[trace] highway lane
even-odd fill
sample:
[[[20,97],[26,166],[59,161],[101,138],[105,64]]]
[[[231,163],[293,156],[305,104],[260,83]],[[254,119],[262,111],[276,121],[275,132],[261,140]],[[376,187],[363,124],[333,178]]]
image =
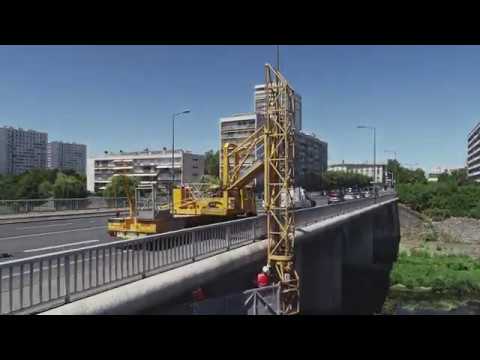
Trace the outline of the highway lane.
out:
[[[115,240],[107,234],[107,219],[113,215],[109,214],[104,216],[79,218],[71,218],[67,217],[61,220],[49,221],[48,220],[25,223],[7,224],[0,224],[0,254],[8,254],[12,256],[8,258],[0,258],[0,262],[14,258],[19,258],[44,254],[46,253],[77,248],[90,245],[96,245]],[[326,197],[320,196],[313,197],[319,207],[327,205]]]
[[[107,219],[113,215],[109,214],[104,216],[75,219],[67,218],[60,220],[10,224],[0,224],[0,253],[8,253],[16,258],[37,255],[49,252],[62,250],[102,243],[114,240],[107,233]]]

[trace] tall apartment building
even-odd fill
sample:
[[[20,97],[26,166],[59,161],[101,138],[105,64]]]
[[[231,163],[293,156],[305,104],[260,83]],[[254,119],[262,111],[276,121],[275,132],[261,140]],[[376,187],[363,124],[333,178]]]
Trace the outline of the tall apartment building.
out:
[[[78,173],[85,174],[86,168],[86,145],[71,143],[67,143],[56,141],[54,142],[49,142],[47,149],[47,167],[50,169],[69,170],[74,170]]]
[[[299,185],[301,186],[306,182],[305,175],[309,172],[322,173],[327,170],[328,163],[328,144],[320,140],[314,135],[296,131],[295,136],[295,176]],[[221,150],[225,143],[239,144],[249,136],[254,133],[257,128],[262,125],[258,122],[258,114],[254,113],[246,113],[244,114],[238,114],[226,117],[220,119],[220,140]],[[245,169],[257,159],[263,158],[263,148],[258,148],[256,153],[251,155],[245,163]],[[263,185],[262,176],[258,176],[257,185],[260,189]],[[220,152],[220,165],[222,162],[222,155]],[[222,170],[220,166],[220,177]]]
[[[468,146],[467,165],[468,177],[476,181],[480,182],[480,121],[472,130],[468,135]]]
[[[87,190],[93,192],[103,191],[115,176],[124,175],[140,179],[141,185],[152,184],[156,184],[159,189],[168,189],[171,183],[172,177],[172,150],[163,150],[161,151],[153,151],[135,152],[115,154],[110,153],[103,156],[88,159],[87,164]],[[200,182],[201,178],[204,174],[204,156],[179,149],[174,151],[174,158],[175,184],[180,184]]]
[[[295,135],[295,176],[297,184],[301,186],[305,184],[306,180],[306,175],[309,173],[323,173],[327,171],[328,163],[328,145],[326,142],[319,139],[313,134],[304,133],[298,130]]]
[[[367,176],[373,179],[375,175],[375,183],[380,184],[386,184],[388,179],[387,172],[387,165],[384,163],[379,163],[375,165],[376,171],[374,175],[374,165],[367,163],[342,163],[340,164],[333,164],[327,167],[329,171],[337,171],[350,172]]]
[[[219,125],[220,137],[220,154],[219,159],[220,169],[219,173],[221,179],[222,165],[221,167],[223,156],[222,151],[223,147],[226,143],[230,143],[238,145],[248,137],[254,133],[257,128],[257,115],[254,113],[243,113],[241,114],[235,114],[231,116],[222,118],[221,117]],[[255,153],[249,156],[245,163],[245,168],[251,165],[255,160]]]
[[[254,109],[258,116],[258,121],[260,125],[263,123],[266,111],[266,102],[265,83],[260,85],[256,85],[254,89]],[[295,105],[295,130],[300,131],[302,130],[302,100],[300,94],[294,93]]]
[[[47,150],[48,134],[31,130],[16,129],[12,127],[0,127],[0,174],[10,174],[17,175],[34,168],[46,168],[47,164]]]
[[[309,172],[324,173],[327,169],[328,163],[328,144],[313,135],[302,132],[302,103],[301,96],[295,93],[295,177],[299,186],[303,186],[305,182],[305,175]],[[238,144],[243,141],[260,127],[264,125],[266,110],[266,103],[265,85],[256,85],[254,89],[254,112],[250,113],[236,114],[229,117],[220,118],[220,149],[222,149],[224,144],[228,142]],[[263,158],[263,148],[259,147],[256,152],[249,157],[245,163],[245,169],[257,159]],[[256,178],[257,189],[261,191],[263,184],[263,175]],[[220,165],[222,160],[222,154],[220,151]],[[222,170],[220,166],[220,177]]]

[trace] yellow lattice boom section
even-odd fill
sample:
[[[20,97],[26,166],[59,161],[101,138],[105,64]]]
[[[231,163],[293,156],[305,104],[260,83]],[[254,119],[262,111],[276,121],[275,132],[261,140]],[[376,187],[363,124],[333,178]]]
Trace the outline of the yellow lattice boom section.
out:
[[[264,196],[265,210],[267,217],[268,263],[274,270],[274,282],[279,282],[281,286],[281,311],[285,314],[295,314],[299,312],[299,279],[294,266],[294,249],[295,227],[293,214],[290,208],[292,201],[290,191],[294,184],[294,119],[295,111],[294,92],[284,77],[270,65],[266,63],[265,68],[266,100],[266,119],[264,129]],[[286,197],[287,201],[281,201],[282,195]]]

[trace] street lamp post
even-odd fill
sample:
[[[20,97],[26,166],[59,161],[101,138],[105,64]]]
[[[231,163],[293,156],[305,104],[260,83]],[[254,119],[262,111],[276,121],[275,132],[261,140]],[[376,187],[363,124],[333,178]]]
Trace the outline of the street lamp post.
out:
[[[376,162],[376,129],[375,127],[359,125],[357,128],[362,129],[368,129],[373,130],[373,174],[374,172],[373,181],[375,198],[375,202],[377,202],[377,194],[376,179],[377,175]]]
[[[190,113],[190,110],[186,110],[181,112],[172,114],[172,160],[171,167],[172,177],[170,191],[170,197],[172,209],[172,214],[173,212],[173,191],[175,179],[174,159],[175,143],[175,120],[177,116]]]

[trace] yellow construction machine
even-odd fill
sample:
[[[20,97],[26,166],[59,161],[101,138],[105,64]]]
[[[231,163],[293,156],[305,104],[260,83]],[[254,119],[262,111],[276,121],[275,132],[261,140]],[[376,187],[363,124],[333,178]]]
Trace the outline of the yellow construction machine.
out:
[[[168,204],[162,203],[157,195],[157,189],[155,185],[141,185],[136,187],[135,192],[135,200],[131,201],[131,196],[127,191],[127,196],[130,206],[129,211],[129,215],[125,217],[116,217],[108,219],[108,233],[112,236],[128,239],[137,237],[141,235],[149,235],[174,230],[175,228],[168,206]]]
[[[258,213],[253,185],[254,180],[263,170],[263,159],[255,161],[256,153],[263,143],[263,128],[261,128],[238,145],[229,143],[224,144],[222,151],[222,172],[221,185],[216,187],[205,184],[188,184],[172,188],[172,200],[170,206],[158,202],[157,189],[155,185],[137,187],[135,191],[134,207],[129,195],[130,212],[129,216],[112,218],[108,220],[108,231],[111,236],[127,239],[222,221],[233,219],[239,217],[254,216]]]
[[[254,216],[257,212],[255,195],[253,185],[254,179],[264,170],[263,159],[257,161],[255,155],[263,144],[263,128],[260,128],[238,145],[230,143],[225,143],[222,150],[221,173],[221,186],[216,189],[212,188],[202,191],[192,186],[184,186],[173,189],[173,216],[177,217],[184,216],[196,216],[219,217],[223,220],[240,216]]]

